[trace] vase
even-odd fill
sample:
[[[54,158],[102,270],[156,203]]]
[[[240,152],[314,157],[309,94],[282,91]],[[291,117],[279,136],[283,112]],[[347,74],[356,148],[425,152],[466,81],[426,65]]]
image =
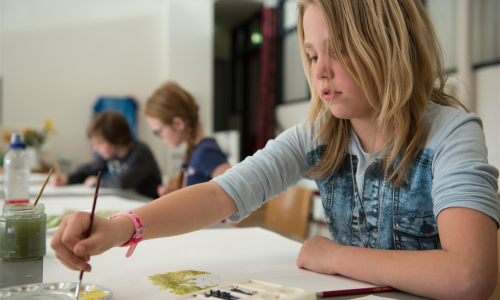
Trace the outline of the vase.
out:
[[[29,158],[30,164],[30,170],[35,170],[40,169],[42,168],[40,152],[40,148],[38,147],[27,146],[26,149],[26,153]]]

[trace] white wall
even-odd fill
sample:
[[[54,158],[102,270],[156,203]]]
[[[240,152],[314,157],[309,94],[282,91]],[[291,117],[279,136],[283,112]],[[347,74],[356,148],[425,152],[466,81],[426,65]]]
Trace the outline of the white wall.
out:
[[[483,127],[486,139],[486,143],[488,148],[488,157],[489,163],[500,169],[500,94],[500,65],[482,68],[475,72],[475,89],[476,93],[475,98],[476,113],[480,116],[483,122]]]
[[[168,29],[167,47],[170,52],[168,56],[168,78],[175,80],[192,94],[198,102],[200,120],[206,134],[211,134],[213,126],[213,64],[214,58],[213,51],[214,29],[214,5],[212,0],[175,0],[169,2],[169,9],[165,18]],[[171,175],[175,175],[180,165],[184,148],[174,150],[169,148],[167,154],[171,162],[164,171]]]
[[[445,69],[455,68],[457,61],[457,53],[456,49],[457,41],[457,5],[458,5],[456,0],[431,0],[426,2],[426,6],[429,14],[434,24],[435,30],[443,49],[444,65]]]
[[[167,79],[176,80],[195,95],[200,105],[202,122],[211,132],[213,1],[209,0],[82,0],[76,1],[54,0],[1,0],[1,74],[4,80],[4,108],[2,112],[5,125],[12,124],[40,126],[45,118],[54,118],[58,133],[53,139],[54,159],[65,158],[81,163],[91,159],[91,151],[84,132],[91,117],[91,106],[99,95],[132,95],[139,103],[139,138],[151,146],[163,170],[167,169],[169,163],[167,147],[154,139],[142,116],[142,109],[147,98],[160,83]]]
[[[465,103],[474,103],[474,111],[481,117],[489,153],[488,157],[490,164],[500,169],[500,120],[498,116],[500,112],[500,65],[476,69],[473,73],[472,87],[468,90],[461,89],[462,82],[452,74],[448,82],[450,87],[450,92]],[[498,29],[498,14],[500,10],[500,0],[490,0],[486,1],[472,1],[472,63],[487,62],[498,58],[500,46],[494,42],[500,43],[500,36],[495,36],[495,32],[500,33]],[[445,69],[452,69],[457,67],[457,38],[460,33],[457,29],[457,9],[459,2],[455,0],[427,0],[427,7],[443,49]]]
[[[170,2],[169,15],[166,17],[170,25],[168,44],[170,50],[169,59],[169,77],[176,81],[192,93],[195,97],[200,107],[202,124],[206,132],[211,133],[213,124],[212,104],[213,76],[213,53],[214,25],[213,12],[214,6],[212,0],[176,0]]]
[[[278,105],[276,108],[275,116],[279,125],[285,130],[291,127],[296,124],[300,123],[306,119],[308,110],[309,110],[310,102],[305,100],[304,102],[300,102],[285,104]]]

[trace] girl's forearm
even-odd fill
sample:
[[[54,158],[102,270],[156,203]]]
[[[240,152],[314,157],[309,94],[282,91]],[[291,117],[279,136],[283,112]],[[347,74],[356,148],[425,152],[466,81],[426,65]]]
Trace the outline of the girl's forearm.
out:
[[[368,249],[348,246],[344,246],[333,259],[336,271],[341,274],[349,277],[383,286],[390,286],[414,294],[436,299],[487,299],[489,293],[486,282],[487,272],[475,267],[467,262],[467,258],[461,257],[457,254],[442,250],[422,251],[403,251]]]
[[[213,182],[207,182],[182,189],[164,196],[145,205],[133,210],[139,217],[145,229],[144,235],[144,239],[151,239],[179,235],[208,227],[217,223],[238,211],[234,201],[220,186]],[[121,233],[120,242],[127,242],[133,234],[133,225]]]

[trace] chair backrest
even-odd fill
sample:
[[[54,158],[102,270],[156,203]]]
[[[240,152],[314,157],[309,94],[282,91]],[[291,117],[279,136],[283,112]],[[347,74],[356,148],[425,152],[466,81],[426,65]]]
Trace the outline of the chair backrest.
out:
[[[311,190],[298,187],[290,187],[283,193],[277,197],[272,199],[267,203],[266,220],[266,228],[282,233],[294,235],[302,238],[306,237],[311,207],[312,192]]]
[[[93,107],[93,117],[102,111],[107,110],[112,110],[123,114],[129,125],[132,135],[133,140],[137,142],[137,103],[133,98],[129,97],[99,97]]]

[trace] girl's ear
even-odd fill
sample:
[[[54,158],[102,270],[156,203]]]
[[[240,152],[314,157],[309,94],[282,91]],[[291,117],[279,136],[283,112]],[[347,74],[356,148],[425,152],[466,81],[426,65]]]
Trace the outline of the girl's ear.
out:
[[[173,126],[175,130],[179,132],[183,132],[185,128],[185,121],[180,117],[174,117],[172,121]]]

